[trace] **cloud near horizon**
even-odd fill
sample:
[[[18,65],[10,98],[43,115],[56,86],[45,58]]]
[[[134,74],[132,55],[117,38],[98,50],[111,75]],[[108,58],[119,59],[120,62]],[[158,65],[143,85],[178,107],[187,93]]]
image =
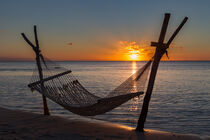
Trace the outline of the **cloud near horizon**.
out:
[[[152,47],[150,47],[149,48],[148,43],[143,43],[137,44],[137,42],[135,41],[119,41],[120,47],[124,47],[124,53],[129,56],[133,55],[134,54],[138,56],[140,58],[137,60],[147,60],[151,58],[154,53],[152,50]]]

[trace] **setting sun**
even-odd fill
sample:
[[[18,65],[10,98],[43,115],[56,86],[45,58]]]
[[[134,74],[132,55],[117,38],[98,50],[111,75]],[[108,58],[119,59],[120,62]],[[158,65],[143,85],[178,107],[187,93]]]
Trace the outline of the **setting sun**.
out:
[[[124,49],[124,53],[123,51],[125,57],[127,61],[142,61],[146,59],[147,59],[148,56],[147,56],[150,52],[151,54],[151,51],[145,43],[142,43],[138,44],[134,41],[128,42],[130,41],[119,41],[120,47],[121,45]]]
[[[138,56],[138,54],[133,54],[129,56],[131,57],[130,58],[133,60],[137,60]]]

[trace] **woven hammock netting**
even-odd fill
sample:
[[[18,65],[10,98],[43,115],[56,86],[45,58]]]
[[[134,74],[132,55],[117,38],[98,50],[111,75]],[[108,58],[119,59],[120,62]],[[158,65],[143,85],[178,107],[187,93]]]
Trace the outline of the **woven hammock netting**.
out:
[[[133,98],[142,94],[143,94],[145,85],[150,71],[150,67],[152,60],[148,61],[143,67],[139,69],[121,84],[103,97],[100,97],[95,94],[88,91],[77,79],[73,74],[71,70],[64,68],[60,66],[54,62],[47,59],[42,56],[40,58],[43,77],[43,81],[40,81],[40,77],[39,73],[38,68],[35,68],[29,85],[32,91],[35,90],[44,95],[48,98],[60,105],[66,109],[76,114],[84,116],[93,116],[102,114],[111,110]]]

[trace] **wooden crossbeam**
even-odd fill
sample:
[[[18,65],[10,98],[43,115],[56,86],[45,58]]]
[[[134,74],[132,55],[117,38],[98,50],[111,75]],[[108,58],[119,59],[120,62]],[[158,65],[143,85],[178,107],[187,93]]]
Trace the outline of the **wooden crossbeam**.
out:
[[[35,51],[36,46],[32,43],[31,42],[26,36],[24,33],[21,33],[22,36],[27,43],[31,46],[34,51]]]
[[[188,18],[189,17],[185,17],[181,23],[177,28],[169,39],[167,43],[162,43],[161,46],[162,46],[166,49],[169,48],[169,47],[171,43],[179,32],[186,22],[187,22]],[[157,47],[159,44],[160,46],[159,42],[151,42],[151,46]]]
[[[36,45],[35,45],[26,37],[24,33],[21,33],[22,36],[27,43],[31,46],[34,51],[36,55],[36,61],[39,73],[39,77],[41,82],[41,90],[44,91],[45,89],[44,90],[44,85],[42,81],[43,81],[43,76],[42,69],[40,61],[40,56],[41,56],[39,48],[38,38],[37,35],[37,31],[36,26],[34,26],[34,30],[35,40]],[[47,103],[46,97],[43,95],[42,95],[44,110],[44,115],[50,115]],[[44,62],[44,58],[41,57],[41,60],[42,58]]]
[[[167,49],[168,48],[173,40],[179,32],[186,22],[187,22],[188,18],[189,17],[185,17],[181,23],[172,35],[168,41],[166,47],[167,45]]]
[[[42,80],[37,81],[29,84],[28,87],[33,87],[35,85],[40,84],[45,82],[59,77],[67,74],[72,72],[73,71],[69,70],[62,73],[58,73],[60,74],[55,75],[45,78]]]
[[[156,75],[160,59],[159,57],[162,46],[165,36],[168,25],[169,19],[170,18],[170,14],[166,13],[164,19],[162,26],[161,31],[158,42],[156,45],[156,49],[155,54],[154,61],[152,65],[152,69],[150,75],[150,76],[146,93],[144,98],[141,112],[137,125],[136,130],[142,132],[143,132],[144,124],[145,123],[148,111],[149,103],[150,101],[153,88]]]
[[[159,43],[157,42],[151,42],[151,46],[154,47],[160,46],[159,45]],[[166,47],[167,44],[166,43],[162,43],[161,46]]]
[[[161,45],[162,45],[164,41],[167,29],[169,20],[170,18],[170,14],[168,13],[166,13],[165,16],[162,27],[158,42],[160,46]]]
[[[139,117],[138,123],[137,124],[136,131],[144,132],[144,123],[145,123],[148,111],[149,104],[151,97],[156,76],[158,67],[159,65],[160,60],[165,53],[167,52],[166,50],[169,46],[175,37],[186,22],[188,18],[186,16],[182,22],[175,31],[172,35],[166,45],[164,42],[164,40],[170,17],[170,14],[168,13],[166,13],[165,16],[162,26],[162,27],[158,42],[151,42],[151,46],[155,46],[156,48],[154,59],[154,60],[151,71],[149,80],[147,89],[143,102],[141,113]]]
[[[39,50],[39,44],[37,34],[37,29],[35,25],[34,27],[34,31],[35,39],[36,46]]]

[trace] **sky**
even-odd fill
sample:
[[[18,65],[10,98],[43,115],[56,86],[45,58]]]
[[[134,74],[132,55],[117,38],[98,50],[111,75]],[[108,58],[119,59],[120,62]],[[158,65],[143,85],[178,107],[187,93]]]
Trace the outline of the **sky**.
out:
[[[165,43],[186,15],[189,19],[173,42],[169,50],[169,60],[166,56],[162,59],[171,61],[178,60],[187,60],[191,61],[198,60],[210,60],[210,15],[209,0],[122,0],[0,0],[0,60],[33,60],[35,56],[34,52],[23,39],[20,34],[24,32],[29,39],[34,43],[33,25],[37,25],[38,34],[41,51],[47,57],[53,60],[102,61],[148,60],[154,53],[154,47],[150,47],[150,42],[158,40],[162,24],[164,17],[164,13],[171,13],[171,15],[165,41]]]

